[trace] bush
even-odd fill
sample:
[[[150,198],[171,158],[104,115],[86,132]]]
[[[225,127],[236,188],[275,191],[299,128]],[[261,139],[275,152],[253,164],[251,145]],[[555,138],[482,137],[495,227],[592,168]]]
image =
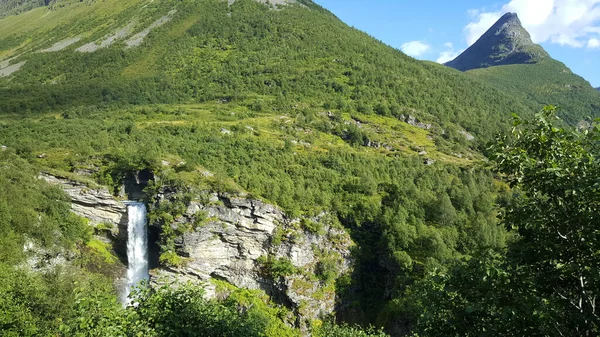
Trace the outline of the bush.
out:
[[[274,279],[278,279],[282,277],[289,276],[298,273],[298,269],[293,265],[289,259],[283,258],[276,258],[270,255],[268,256],[262,256],[257,259],[257,262],[260,266],[262,273],[266,276],[270,277]]]

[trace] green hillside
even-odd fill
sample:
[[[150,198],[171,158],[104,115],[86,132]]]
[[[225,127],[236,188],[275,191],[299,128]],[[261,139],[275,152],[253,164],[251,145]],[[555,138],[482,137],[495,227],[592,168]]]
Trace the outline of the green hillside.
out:
[[[561,117],[571,124],[575,124],[582,120],[589,121],[600,116],[600,94],[584,79],[570,71],[563,63],[550,59],[546,59],[535,64],[519,65],[510,65],[471,70],[467,73],[492,85],[516,98],[535,103],[535,107],[539,109],[546,104],[560,106],[562,110]]]
[[[584,81],[553,60],[527,65],[493,67],[464,73],[442,65],[418,61],[341,22],[334,15],[310,1],[198,0],[108,0],[100,1],[59,1],[25,11],[38,2],[1,1],[6,16],[0,19],[0,293],[0,329],[9,335],[102,336],[297,336],[309,329],[314,336],[384,336],[342,324],[373,325],[394,336],[431,332],[445,318],[486,311],[469,311],[476,302],[459,287],[443,293],[444,281],[489,288],[485,278],[460,283],[460,268],[489,253],[502,256],[519,239],[499,217],[522,196],[500,180],[505,174],[492,172],[485,154],[488,142],[512,127],[511,111],[531,117],[545,101],[561,105],[569,123],[598,114],[597,93],[591,95]],[[123,268],[110,244],[97,238],[103,228],[93,229],[69,211],[69,197],[37,178],[40,171],[92,186],[105,186],[118,196],[127,177],[142,170],[149,170],[155,178],[146,189],[144,199],[157,230],[158,269],[185,269],[188,256],[176,249],[185,234],[201,229],[204,223],[176,223],[192,202],[224,205],[214,194],[256,199],[279,206],[288,218],[298,218],[298,230],[321,236],[322,222],[348,233],[353,242],[350,271],[336,279],[337,261],[311,245],[320,255],[316,275],[306,275],[285,261],[265,257],[259,266],[271,288],[287,288],[278,275],[289,274],[314,280],[335,296],[335,313],[305,323],[296,315],[308,306],[293,307],[286,301],[259,290],[236,289],[221,279],[215,281],[228,292],[218,300],[203,300],[200,287],[142,289],[134,298],[140,305],[121,308],[112,282]],[[30,261],[38,255],[64,262],[52,270],[36,269]],[[304,240],[278,228],[272,241]],[[434,310],[438,292],[455,316]],[[304,300],[323,301],[323,292]],[[167,200],[161,191],[172,191],[173,197]],[[445,301],[455,293],[460,302]],[[470,323],[459,323],[457,328],[470,328]]]
[[[27,1],[21,0],[0,0],[0,17],[7,16],[13,14],[17,14],[21,12],[27,11],[37,7],[43,6],[45,2],[44,0],[31,0]]]
[[[53,10],[39,8],[22,15],[10,17],[0,21],[0,56],[14,65],[26,61],[19,70],[0,79],[0,110],[7,112],[29,111],[33,114],[83,104],[123,104],[198,103],[219,100],[236,104],[261,106],[266,109],[287,109],[301,102],[316,108],[366,112],[393,116],[412,115],[420,119],[473,133],[486,140],[506,122],[506,106],[525,111],[525,107],[507,95],[438,65],[416,61],[358,31],[348,27],[328,12],[315,6],[291,5],[282,10],[272,10],[253,1],[238,1],[230,6],[224,1],[166,1],[144,2],[130,0],[74,4]],[[74,51],[86,43],[99,43],[120,31],[129,31],[128,39],[173,10],[177,10],[170,21],[152,30],[139,47],[127,48],[126,38],[116,39],[114,44],[91,53]],[[68,38],[80,40],[56,52],[36,53]]]

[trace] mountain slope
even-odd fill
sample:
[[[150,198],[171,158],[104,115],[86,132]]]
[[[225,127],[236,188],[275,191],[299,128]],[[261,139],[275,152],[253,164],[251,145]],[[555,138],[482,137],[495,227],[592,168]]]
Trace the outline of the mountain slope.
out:
[[[21,12],[27,11],[37,7],[43,6],[45,2],[44,0],[25,0],[27,1],[19,0],[0,0],[0,17],[7,16],[13,14],[17,14]]]
[[[42,8],[0,20],[0,57],[21,69],[0,78],[0,110],[40,112],[82,104],[135,104],[201,102],[220,100],[248,104],[261,104],[266,108],[279,105],[291,106],[299,102],[330,108],[335,107],[353,111],[389,113],[396,116],[408,114],[437,123],[452,123],[457,130],[465,129],[488,139],[495,132],[480,125],[490,125],[497,130],[504,123],[508,105],[525,112],[530,109],[501,92],[438,65],[416,61],[345,25],[330,13],[311,3],[290,5],[274,11],[254,1],[237,1],[231,5],[224,1],[108,1],[88,4],[74,3],[52,11]],[[138,46],[129,47],[129,41],[173,10],[177,10],[170,20],[150,30]],[[89,44],[103,46],[92,52],[77,51]],[[48,49],[57,51],[38,53]]]
[[[518,16],[514,13],[506,13],[470,47],[455,59],[446,63],[446,65],[459,70],[464,71],[477,68],[484,68],[492,66],[514,64],[523,64],[534,63],[542,59],[550,58],[542,47],[532,42],[529,34],[522,26]]]
[[[213,252],[210,245],[231,246],[231,260],[252,255],[256,279],[272,292],[284,286],[298,290],[300,306],[273,295],[288,310],[279,314],[286,324],[299,325],[298,314],[323,300],[340,302],[340,321],[377,324],[406,333],[420,315],[402,300],[414,282],[437,270],[442,270],[484,248],[503,249],[508,236],[498,222],[495,200],[508,200],[509,190],[482,166],[481,145],[510,126],[510,111],[533,113],[535,102],[512,95],[480,78],[432,63],[417,61],[347,25],[311,1],[125,0],[86,2],[65,2],[63,6],[42,7],[0,19],[0,142],[6,163],[14,156],[38,170],[91,185],[98,183],[122,199],[127,192],[127,181],[138,181],[140,171],[156,178],[144,190],[153,236],[152,243],[160,253],[157,264],[173,276],[194,280],[202,261],[180,244],[197,234],[208,240],[197,240],[198,250]],[[252,237],[264,221],[243,219],[226,224],[198,210],[201,205],[220,209],[235,202],[244,218],[247,212],[270,218],[241,199],[250,199],[279,206],[295,230],[278,225],[264,242],[284,250],[287,242],[302,242],[311,247],[298,253],[314,256],[317,263],[308,269],[272,255],[258,256],[230,234],[232,225]],[[323,237],[327,227],[349,233],[355,245],[353,271],[335,280],[340,262],[311,237]],[[37,216],[26,216],[10,225],[35,224]],[[0,226],[0,238],[12,228]],[[234,304],[236,313],[247,306]],[[284,336],[275,330],[267,336]],[[193,222],[183,215],[194,214]],[[331,237],[333,244],[343,238]]]
[[[297,228],[319,237],[327,224],[348,232],[357,246],[354,271],[340,280],[351,286],[337,287],[332,271],[337,269],[338,261],[315,245],[303,253],[319,256],[317,273],[307,274],[283,261],[266,256],[255,275],[268,284],[281,284],[284,276],[300,291],[309,287],[305,280],[318,283],[328,292],[299,298],[315,304],[334,293],[345,304],[349,322],[397,326],[393,310],[386,310],[391,294],[401,299],[405,280],[416,280],[429,270],[471,253],[480,246],[502,247],[505,235],[497,221],[492,202],[501,191],[490,173],[478,167],[483,158],[477,150],[499,130],[508,129],[510,107],[530,113],[527,105],[476,79],[438,64],[417,61],[344,24],[329,12],[306,0],[278,6],[249,0],[226,1],[210,0],[108,0],[86,3],[72,2],[53,8],[42,7],[0,19],[0,142],[5,153],[26,159],[35,169],[80,181],[92,181],[119,195],[126,178],[142,170],[151,171],[157,179],[146,191],[151,222],[159,237],[152,242],[160,252],[159,265],[175,270],[192,257],[177,244],[190,232],[212,228],[201,223],[182,223],[182,212],[196,204],[223,205],[222,195],[257,198],[280,207],[289,219],[298,219]],[[268,241],[303,240],[279,227]],[[218,224],[219,232],[206,238],[222,238],[237,245],[229,230]],[[284,299],[281,304],[298,313],[312,306],[293,307]],[[242,243],[231,254],[249,255]],[[254,220],[247,224],[248,235],[256,235]],[[161,196],[163,190],[181,192],[172,198]]]
[[[522,26],[516,14],[508,13],[502,17],[474,44],[454,60],[445,64],[462,71],[489,84],[529,105],[532,109],[537,110],[548,104],[556,105],[561,107],[562,117],[571,124],[577,124],[580,120],[600,116],[600,95],[587,81],[573,73],[562,63],[551,58],[542,47],[532,42],[529,34]]]
[[[535,64],[521,65],[512,65],[493,67],[482,69],[476,69],[466,72],[469,74],[493,85],[517,98],[537,103],[534,107],[539,108],[545,105],[550,104],[561,107],[561,117],[573,125],[584,119],[600,117],[600,92],[596,90],[584,79],[570,71],[563,63],[550,59],[545,59]]]

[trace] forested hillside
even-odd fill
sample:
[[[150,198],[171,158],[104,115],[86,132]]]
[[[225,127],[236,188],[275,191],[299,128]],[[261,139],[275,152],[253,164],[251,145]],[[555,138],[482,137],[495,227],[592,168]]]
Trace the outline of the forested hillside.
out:
[[[7,112],[24,112],[39,113],[81,104],[138,104],[208,102],[217,100],[250,106],[274,109],[289,109],[299,102],[324,109],[339,109],[346,112],[357,111],[391,116],[410,115],[457,130],[462,128],[487,140],[506,123],[505,105],[524,111],[528,110],[524,105],[499,91],[438,65],[416,61],[358,31],[351,29],[322,8],[296,5],[277,11],[252,1],[238,1],[230,6],[224,1],[161,1],[144,4],[129,0],[112,3],[76,4],[47,12],[42,8],[2,20],[0,28],[4,33],[0,44],[4,58],[10,58],[10,65],[25,62],[19,70],[0,79],[0,110]],[[128,47],[127,39],[173,10],[177,10],[170,21],[152,30],[139,47]],[[100,48],[94,52],[77,52],[78,48],[90,42],[100,43],[121,31],[126,38],[116,38],[110,48]],[[49,48],[67,38],[80,40],[58,51],[34,53]],[[108,25],[99,24],[111,16]]]
[[[550,109],[530,120],[545,102],[564,106],[560,113],[569,124],[597,115],[598,101],[579,78],[570,73],[558,76],[563,69],[558,62],[496,67],[463,73],[435,63],[418,61],[344,24],[328,11],[307,0],[267,3],[251,0],[107,0],[44,6],[0,19],[0,271],[0,330],[10,336],[54,335],[59,336],[342,336],[479,336],[493,330],[497,336],[550,335],[553,327],[565,334],[593,336],[599,326],[596,312],[587,306],[580,317],[560,296],[583,296],[571,281],[580,273],[590,280],[583,289],[586,301],[595,297],[595,259],[587,259],[596,236],[593,232],[579,231],[577,224],[596,220],[597,188],[584,186],[597,176],[598,129],[571,134]],[[215,217],[198,211],[188,223],[185,216],[193,204],[224,208],[237,199],[263,203],[274,213],[280,210],[295,228],[279,224],[267,243],[274,247],[305,241],[318,259],[313,269],[304,269],[283,258],[260,256],[254,266],[263,288],[234,287],[216,274],[207,285],[194,283],[170,287],[162,281],[141,287],[132,297],[139,305],[124,307],[118,302],[116,280],[124,273],[123,253],[118,253],[110,224],[94,224],[69,212],[71,198],[38,178],[43,173],[82,186],[81,191],[104,189],[118,202],[124,201],[127,179],[151,172],[143,197],[158,254],[156,270],[188,282],[202,271],[193,269],[192,253],[182,248],[193,233],[205,232]],[[342,241],[341,236],[328,236],[332,229],[346,234],[351,242],[347,270],[335,255],[318,247],[316,237]],[[281,296],[267,296],[294,285],[305,290],[297,306]],[[333,313],[308,316],[309,304],[328,300],[336,304]],[[208,234],[224,245],[233,241],[223,223],[218,232]],[[555,202],[579,213],[573,218],[549,211]],[[550,247],[540,252],[540,239],[563,254],[553,260]],[[521,132],[515,139],[495,137],[506,133],[514,127]],[[545,279],[566,282],[557,293]],[[211,299],[202,299],[211,286],[219,295]],[[564,221],[571,232],[553,230]],[[238,256],[250,254],[236,241]],[[512,125],[512,111],[525,117]],[[535,274],[537,264],[546,266],[543,276]],[[582,254],[569,261],[570,247]],[[532,229],[539,225],[545,229],[539,238]],[[574,246],[560,245],[565,235]],[[557,182],[555,191],[543,182]],[[539,95],[527,94],[532,86]]]
[[[522,26],[520,21],[515,13],[506,13],[474,44],[456,58],[445,65],[464,71],[519,100],[533,103],[532,107],[537,110],[548,104],[552,104],[562,107],[564,112],[562,116],[567,122],[573,125],[584,121],[589,122],[600,115],[600,96],[587,81],[573,73],[562,63],[551,58],[549,54],[539,45],[533,43],[529,34]]]
[[[531,65],[511,65],[472,70],[468,73],[493,85],[516,97],[526,100],[536,102],[539,108],[546,104],[553,104],[562,107],[561,117],[573,125],[582,120],[589,122],[598,116],[600,109],[600,94],[586,80],[574,74],[562,63],[551,59],[547,59]]]

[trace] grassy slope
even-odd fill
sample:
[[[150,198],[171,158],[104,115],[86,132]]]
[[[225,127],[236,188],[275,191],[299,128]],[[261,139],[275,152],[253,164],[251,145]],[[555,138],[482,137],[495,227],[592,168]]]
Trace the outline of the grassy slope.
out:
[[[588,117],[595,118],[600,116],[600,93],[593,89],[589,83],[581,77],[574,74],[562,63],[551,59],[545,59],[535,64],[499,66],[482,69],[470,70],[468,74],[483,80],[516,97],[534,103],[533,107],[538,109],[545,105],[549,104],[560,106],[563,112],[563,118],[573,124]]]
[[[284,109],[302,103],[313,107],[338,108],[348,112],[378,110],[398,116],[410,114],[443,126],[451,136],[464,128],[486,140],[497,130],[502,129],[510,110],[527,111],[526,106],[506,95],[465,75],[435,64],[416,61],[358,31],[351,29],[324,10],[289,7],[280,11],[269,11],[263,6],[250,1],[240,1],[229,7],[222,1],[109,1],[75,4],[51,10],[42,8],[0,20],[0,58],[18,57],[11,62],[28,61],[24,67],[10,78],[0,78],[0,109],[7,112],[48,111],[81,104],[118,103],[199,103],[216,99],[223,99],[252,104],[255,100],[269,108],[281,103]],[[81,44],[99,40],[133,20],[137,21],[136,33],[173,8],[179,9],[173,21],[153,31],[141,48],[125,49],[121,41],[109,48],[90,54],[75,53],[74,49]],[[50,53],[33,53],[67,37],[81,36],[82,40],[60,52]]]

